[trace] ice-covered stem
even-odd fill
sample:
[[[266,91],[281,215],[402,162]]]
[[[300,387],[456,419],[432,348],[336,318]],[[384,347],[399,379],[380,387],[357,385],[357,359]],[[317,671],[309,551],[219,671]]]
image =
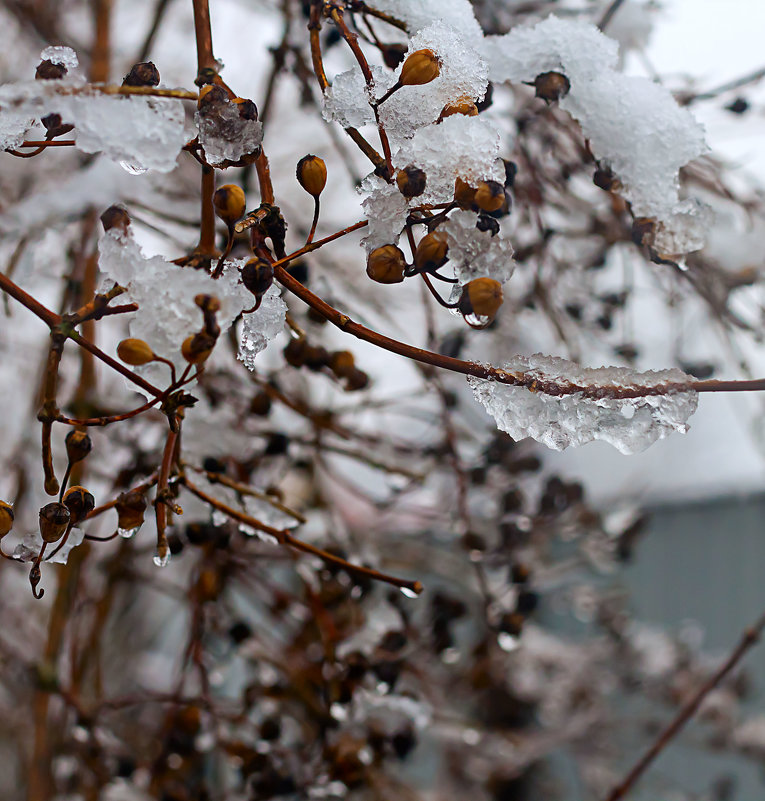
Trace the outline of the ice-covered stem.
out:
[[[664,395],[675,392],[765,391],[765,379],[724,381],[720,380],[692,381],[680,383],[660,383],[653,386],[634,386],[596,385],[580,386],[570,382],[546,380],[521,372],[515,373],[489,365],[462,360],[416,347],[386,336],[355,322],[314,294],[285,270],[284,259],[274,263],[274,278],[333,325],[362,340],[381,348],[417,361],[454,372],[500,383],[523,387],[557,397],[575,394],[594,399],[628,399]]]
[[[352,574],[360,575],[404,589],[419,595],[422,590],[422,582],[402,579],[389,575],[368,567],[351,563],[342,558],[296,538],[287,531],[271,527],[252,517],[236,509],[225,504],[205,492],[183,476],[180,481],[191,493],[214,508],[243,524],[274,537],[279,544],[316,556],[324,561],[342,568]]]
[[[358,43],[358,36],[350,30],[340,9],[333,7],[331,13],[331,17],[337,26],[340,33],[351,49],[360,67],[370,93],[374,90],[374,80],[371,69],[363,52]],[[393,172],[391,148],[386,131],[379,115],[379,107],[375,104],[371,104],[374,113],[378,129],[386,166],[388,171],[387,180],[392,180]]]
[[[734,649],[718,669],[698,690],[694,695],[682,708],[668,726],[664,729],[618,785],[607,796],[606,801],[617,801],[627,794],[645,771],[664,749],[695,714],[704,700],[738,664],[750,649],[758,643],[765,627],[765,613],[751,627],[747,629]]]

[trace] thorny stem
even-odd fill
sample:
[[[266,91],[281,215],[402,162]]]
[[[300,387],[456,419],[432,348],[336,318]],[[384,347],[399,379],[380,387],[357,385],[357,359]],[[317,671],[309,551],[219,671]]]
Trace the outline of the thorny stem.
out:
[[[271,527],[254,518],[227,505],[208,494],[191,482],[184,476],[181,480],[184,486],[193,494],[205,502],[232,518],[244,524],[275,538],[278,543],[316,556],[324,561],[338,566],[351,573],[368,577],[409,591],[416,594],[420,594],[422,590],[421,582],[402,579],[386,574],[365,566],[353,564],[340,557],[316,547],[294,537],[287,531]]]
[[[608,795],[606,801],[617,801],[625,796],[651,764],[698,710],[704,700],[736,666],[748,651],[758,642],[765,627],[765,614],[763,614],[752,627],[746,630],[735,648],[719,668],[699,689],[688,701],[669,725],[665,728],[619,784]]]

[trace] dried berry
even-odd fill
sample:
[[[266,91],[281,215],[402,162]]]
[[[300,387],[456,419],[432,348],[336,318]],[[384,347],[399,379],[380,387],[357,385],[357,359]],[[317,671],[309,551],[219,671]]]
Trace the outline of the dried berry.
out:
[[[442,266],[448,259],[448,247],[446,235],[437,231],[435,231],[423,237],[418,244],[415,253],[414,262],[419,271],[426,272],[430,272]]]
[[[550,71],[541,74],[536,77],[532,85],[535,87],[535,95],[549,103],[556,101],[568,94],[570,90],[570,83],[567,77],[562,73],[555,71]]]
[[[60,539],[68,528],[71,517],[70,512],[63,503],[53,502],[41,507],[39,514],[39,526],[42,539],[47,543],[53,543]]]
[[[385,284],[397,283],[403,281],[406,264],[404,253],[395,245],[385,245],[372,250],[368,255],[366,273],[374,281]]]
[[[206,361],[211,354],[216,342],[215,338],[203,332],[192,335],[183,341],[181,351],[183,358],[191,364],[199,365]]]
[[[479,111],[477,106],[473,99],[467,96],[463,96],[445,105],[439,117],[439,122],[448,117],[456,114],[460,114],[466,116],[477,116]]]
[[[216,214],[219,218],[229,226],[231,226],[245,215],[246,207],[246,200],[244,191],[238,186],[233,184],[226,184],[215,191],[213,198],[213,202]]]
[[[157,86],[160,81],[160,73],[152,61],[147,62],[141,62],[134,65],[123,80],[123,86],[147,87],[152,86]]]
[[[421,49],[410,54],[404,61],[398,83],[403,86],[422,85],[429,83],[440,75],[440,63],[435,53],[429,49]]]
[[[305,191],[314,197],[318,197],[324,189],[327,179],[327,170],[325,162],[320,157],[308,154],[297,163],[296,176],[298,181]]]
[[[426,185],[426,174],[422,169],[418,168],[413,165],[409,165],[396,173],[396,183],[401,194],[408,199],[419,196],[424,192]]]
[[[497,211],[502,207],[505,202],[505,193],[504,186],[496,181],[486,181],[480,183],[475,191],[474,202],[480,209],[486,212],[492,212]]]
[[[258,121],[258,112],[256,104],[251,100],[246,98],[236,97],[231,99],[231,103],[238,107],[239,117],[244,120],[254,121]]]
[[[329,367],[337,377],[348,377],[355,369],[355,360],[353,355],[350,351],[345,350],[334,352],[330,354],[329,363]]]
[[[86,432],[77,430],[73,430],[66,436],[65,443],[68,460],[72,464],[85,459],[92,449],[92,440]]]
[[[117,205],[112,205],[107,210],[102,213],[100,217],[104,230],[108,231],[113,228],[119,228],[121,231],[126,232],[131,221],[128,212],[124,207]]]
[[[346,377],[347,381],[345,387],[347,391],[359,391],[365,389],[369,384],[370,380],[368,374],[363,371],[358,369],[353,369]]]
[[[95,507],[95,500],[93,495],[85,488],[81,486],[75,486],[68,489],[63,498],[63,503],[69,511],[71,516],[71,522],[74,524],[84,520],[87,516]]]
[[[14,512],[11,505],[4,501],[0,501],[0,538],[4,537],[12,529],[14,520]]]
[[[273,266],[268,260],[258,257],[248,261],[241,270],[241,276],[243,285],[257,297],[261,297],[269,289],[273,282]]]
[[[124,362],[132,366],[138,366],[146,364],[154,360],[155,356],[152,350],[146,342],[140,339],[134,338],[128,338],[120,342],[117,348],[117,356]]]
[[[267,416],[271,410],[272,402],[270,397],[266,392],[262,391],[256,394],[251,400],[249,408],[250,413],[259,416]]]
[[[469,282],[464,286],[459,302],[459,311],[466,316],[472,314],[493,319],[503,302],[503,296],[501,284],[496,280],[485,277],[480,277]]]
[[[119,495],[115,507],[118,514],[118,527],[124,531],[131,531],[137,529],[143,524],[144,518],[144,513],[147,507],[147,503],[143,493],[136,490],[130,490]]]
[[[305,364],[309,346],[306,338],[296,338],[290,340],[283,350],[283,354],[287,363],[296,368],[302,367]]]
[[[36,69],[35,78],[38,80],[59,80],[66,76],[68,69],[62,64],[58,64],[46,59],[39,64]]]
[[[473,206],[476,193],[476,189],[475,189],[462,179],[458,177],[455,182],[455,187],[454,200],[462,209],[469,209]]]

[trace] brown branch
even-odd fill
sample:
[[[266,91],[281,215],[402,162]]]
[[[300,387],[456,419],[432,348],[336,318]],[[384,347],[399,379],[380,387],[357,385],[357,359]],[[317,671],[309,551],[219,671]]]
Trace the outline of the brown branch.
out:
[[[217,63],[213,54],[211,26],[208,0],[193,0],[193,8],[197,55],[198,67],[198,72],[207,69],[217,70]]]
[[[746,630],[735,648],[721,666],[699,689],[679,712],[674,719],[659,735],[654,742],[623,779],[608,795],[606,801],[617,801],[625,796],[651,764],[698,710],[704,700],[736,666],[748,651],[758,642],[765,627],[765,614],[763,614],[752,627]]]

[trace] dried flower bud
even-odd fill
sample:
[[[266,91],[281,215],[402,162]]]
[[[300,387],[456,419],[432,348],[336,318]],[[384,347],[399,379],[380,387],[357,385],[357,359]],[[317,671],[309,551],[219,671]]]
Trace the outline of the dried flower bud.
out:
[[[92,440],[86,432],[77,430],[71,430],[65,439],[65,443],[67,455],[70,464],[76,463],[86,458],[92,449]]]
[[[13,527],[14,519],[15,515],[12,506],[4,501],[0,501],[0,538],[4,537]]]
[[[46,59],[42,61],[36,68],[35,79],[40,80],[60,80],[67,74],[68,70],[63,64],[58,64]]]
[[[368,374],[361,370],[357,369],[353,369],[346,377],[347,380],[345,388],[348,391],[359,391],[365,389],[369,384],[370,380]]]
[[[213,202],[215,210],[217,216],[229,226],[231,226],[245,215],[246,207],[246,200],[244,191],[238,186],[233,184],[227,184],[217,189],[213,197]]]
[[[537,76],[532,84],[535,88],[536,97],[543,99],[548,103],[554,102],[567,95],[570,90],[570,83],[567,77],[562,73],[555,71],[548,71]]]
[[[51,543],[55,542],[61,538],[65,532],[69,524],[71,517],[70,512],[64,504],[57,502],[53,502],[41,507],[39,514],[39,526],[42,539],[47,543]]]
[[[125,86],[146,87],[159,85],[160,79],[160,75],[158,70],[154,63],[150,61],[148,62],[141,62],[134,65],[123,80],[122,85]]]
[[[463,288],[459,303],[459,310],[465,316],[472,314],[493,319],[503,302],[503,296],[501,284],[496,280],[485,277],[481,277],[468,282]]]
[[[399,80],[399,84],[403,86],[422,85],[429,83],[440,75],[440,63],[435,53],[429,49],[421,49],[410,54],[403,63]]]
[[[236,97],[230,101],[239,108],[238,109],[240,119],[254,121],[258,121],[258,112],[256,104],[251,100],[246,98]]]
[[[305,366],[309,369],[318,372],[328,365],[330,357],[328,350],[322,346],[307,345],[305,352]]]
[[[117,205],[112,205],[102,213],[100,217],[104,230],[108,231],[113,228],[119,228],[122,232],[126,232],[131,221],[128,212],[124,207]]]
[[[330,356],[329,366],[333,373],[338,377],[348,377],[351,372],[355,370],[355,359],[353,353],[346,350],[333,352]]]
[[[297,163],[296,176],[298,181],[305,191],[315,197],[319,196],[325,187],[327,179],[327,170],[325,162],[320,157],[308,154]]]
[[[297,338],[290,340],[283,350],[283,354],[287,363],[294,367],[299,368],[305,364],[309,346],[306,338]]]
[[[425,272],[430,272],[442,266],[448,259],[448,247],[446,235],[442,232],[434,231],[423,237],[418,244],[415,252],[414,261],[418,270]]]
[[[257,297],[261,297],[269,289],[273,282],[273,266],[268,260],[258,257],[248,261],[241,270],[241,276],[244,286]]]
[[[69,511],[71,516],[71,522],[74,524],[84,520],[87,516],[95,507],[95,500],[93,495],[85,488],[81,486],[75,486],[68,489],[63,498],[63,503]]]
[[[377,282],[385,284],[397,283],[403,281],[406,263],[404,254],[396,245],[385,245],[372,250],[368,257],[366,272],[371,279]]]
[[[505,202],[505,197],[504,186],[496,181],[484,181],[479,184],[475,193],[474,202],[482,211],[491,212],[499,210]]]
[[[469,209],[473,206],[476,190],[461,178],[458,177],[455,182],[455,187],[454,200],[462,209]]]
[[[140,366],[149,363],[155,359],[155,355],[152,350],[146,342],[140,339],[134,338],[128,338],[120,342],[117,348],[118,357],[124,362],[132,366]]]
[[[460,114],[466,116],[477,116],[479,112],[476,103],[469,96],[463,96],[445,105],[439,117],[439,122],[448,117],[456,114]]]
[[[396,183],[401,194],[408,199],[419,196],[424,192],[426,185],[426,174],[422,169],[418,168],[413,165],[409,165],[396,173]]]
[[[216,339],[206,333],[202,332],[193,335],[185,339],[182,344],[181,351],[183,358],[191,364],[198,365],[206,361],[210,356],[215,345]]]
[[[135,531],[143,524],[144,518],[144,514],[147,504],[143,493],[137,490],[130,490],[119,495],[115,507],[118,514],[118,527],[123,531]]]

